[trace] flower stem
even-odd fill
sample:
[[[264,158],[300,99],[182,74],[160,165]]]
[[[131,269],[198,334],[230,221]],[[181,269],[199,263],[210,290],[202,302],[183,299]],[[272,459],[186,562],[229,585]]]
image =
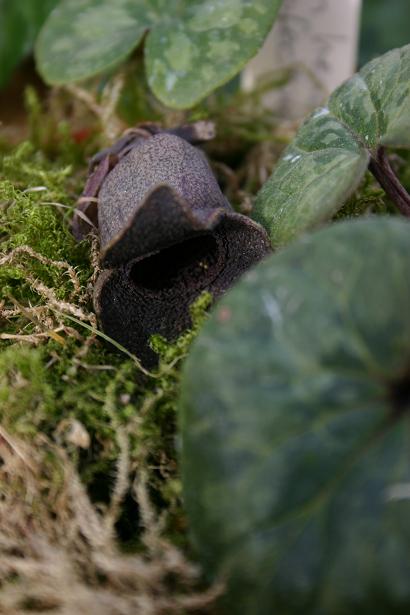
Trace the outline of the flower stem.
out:
[[[410,195],[402,185],[396,175],[391,166],[384,148],[380,147],[375,156],[371,158],[369,169],[377,180],[388,196],[404,216],[410,217]]]

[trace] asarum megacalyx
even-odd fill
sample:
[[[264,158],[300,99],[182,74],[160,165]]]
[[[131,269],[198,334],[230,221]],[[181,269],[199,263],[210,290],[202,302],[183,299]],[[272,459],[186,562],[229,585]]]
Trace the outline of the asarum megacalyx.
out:
[[[104,332],[136,355],[146,367],[153,367],[158,359],[148,343],[152,334],[159,334],[171,342],[191,325],[190,306],[203,291],[209,291],[215,300],[246,270],[270,252],[270,241],[264,229],[249,218],[234,211],[222,192],[203,152],[195,145],[212,137],[212,125],[206,121],[166,131],[149,124],[130,131],[112,147],[100,153],[93,159],[91,172],[73,220],[73,232],[77,239],[82,239],[94,225],[99,229],[102,271],[95,286],[94,305]]]

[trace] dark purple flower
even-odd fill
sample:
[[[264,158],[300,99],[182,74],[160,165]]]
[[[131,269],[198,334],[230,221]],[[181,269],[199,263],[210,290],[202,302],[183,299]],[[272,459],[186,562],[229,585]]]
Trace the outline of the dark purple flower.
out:
[[[104,270],[97,281],[94,298],[96,311],[105,333],[137,355],[145,366],[150,367],[156,364],[156,355],[148,345],[151,334],[159,334],[172,341],[191,325],[189,307],[198,295],[206,289],[216,299],[246,270],[270,251],[269,239],[264,229],[247,217],[234,212],[221,191],[203,152],[189,143],[187,139],[193,141],[194,126],[181,128],[184,138],[178,136],[177,130],[135,137],[130,148],[130,140],[122,147],[104,152],[97,160],[98,166],[89,179],[80,207],[81,212],[96,221],[96,211],[101,242],[101,260]],[[74,219],[74,233],[80,238],[89,227],[83,216]],[[95,198],[98,194],[98,211]]]

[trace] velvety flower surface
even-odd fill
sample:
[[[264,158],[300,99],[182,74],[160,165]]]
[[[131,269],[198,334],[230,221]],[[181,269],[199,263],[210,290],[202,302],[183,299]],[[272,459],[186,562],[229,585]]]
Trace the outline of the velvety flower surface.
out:
[[[150,367],[156,363],[156,356],[149,346],[149,339],[152,334],[159,334],[171,341],[191,325],[189,307],[200,293],[206,290],[216,299],[247,269],[271,250],[269,240],[263,228],[248,218],[233,211],[220,189],[204,154],[185,139],[173,134],[163,132],[136,140],[133,146],[112,165],[112,157],[119,153],[106,152],[87,184],[86,193],[98,196],[98,225],[101,243],[101,261],[104,268],[96,284],[94,299],[96,311],[105,332],[138,356],[145,366]]]

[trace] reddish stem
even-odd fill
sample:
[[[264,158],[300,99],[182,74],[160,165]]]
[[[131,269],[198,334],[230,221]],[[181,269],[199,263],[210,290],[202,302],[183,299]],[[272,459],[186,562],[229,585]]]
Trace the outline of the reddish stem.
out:
[[[402,185],[396,175],[391,166],[384,148],[380,147],[377,152],[375,157],[372,157],[370,162],[369,169],[377,180],[388,196],[404,216],[410,217],[410,195]]]

